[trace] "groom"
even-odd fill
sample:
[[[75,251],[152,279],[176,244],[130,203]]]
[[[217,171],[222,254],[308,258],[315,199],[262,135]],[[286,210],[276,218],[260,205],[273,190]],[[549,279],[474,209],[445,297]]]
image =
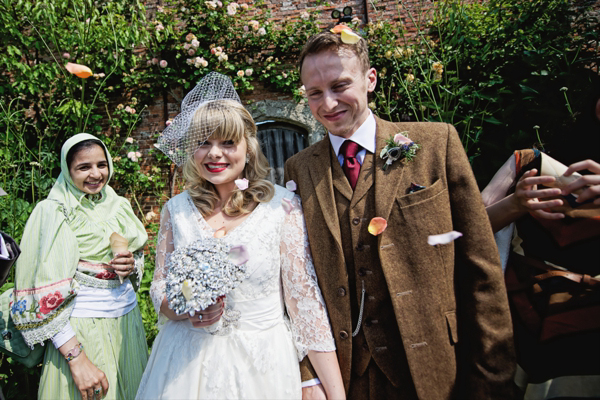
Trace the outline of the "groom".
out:
[[[510,398],[515,363],[510,315],[497,250],[479,191],[457,133],[452,126],[441,123],[391,123],[375,117],[367,107],[368,93],[374,91],[377,81],[376,69],[370,67],[366,42],[362,37],[356,44],[344,43],[340,35],[327,31],[311,37],[302,51],[299,62],[301,77],[312,114],[330,132],[324,139],[289,159],[285,166],[286,181],[295,180],[302,200],[309,240],[320,287],[327,305],[348,399],[477,399]],[[379,155],[389,139],[401,132],[420,146],[412,161],[398,158],[384,170],[385,160]],[[324,398],[323,391],[306,358],[301,365],[305,398]],[[454,230],[463,233],[456,241],[434,246],[428,244],[428,236],[446,233]],[[368,225],[375,216],[387,220],[387,228],[376,237],[368,232]]]

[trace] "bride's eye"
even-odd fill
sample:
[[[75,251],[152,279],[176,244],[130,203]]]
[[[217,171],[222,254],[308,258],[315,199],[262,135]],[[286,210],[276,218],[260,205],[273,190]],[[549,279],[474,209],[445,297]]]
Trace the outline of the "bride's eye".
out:
[[[200,147],[201,147],[207,144],[207,142],[205,141],[198,140],[197,146],[198,145]]]
[[[236,143],[232,140],[225,140],[227,141],[223,141],[223,145],[230,146],[236,145],[234,144]]]

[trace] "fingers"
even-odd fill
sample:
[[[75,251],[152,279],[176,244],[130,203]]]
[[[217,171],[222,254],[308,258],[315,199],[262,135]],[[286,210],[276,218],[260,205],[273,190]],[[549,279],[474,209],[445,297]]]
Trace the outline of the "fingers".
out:
[[[224,310],[224,302],[222,298],[218,298],[216,303],[209,306],[203,310],[195,312],[193,317],[190,316],[190,320],[194,327],[204,327],[212,325],[217,322],[223,314]]]
[[[597,200],[599,200],[600,192],[600,175],[584,175],[579,178],[573,182],[565,186],[562,191],[562,195],[567,195],[576,191],[580,189],[584,188],[577,200],[579,202],[583,202],[595,198],[594,203],[598,204]]]
[[[107,395],[108,393],[109,388],[109,384],[107,379],[106,376],[101,380],[101,385],[103,392],[103,397]]]
[[[127,252],[125,253],[119,253],[109,262],[110,266],[114,269],[114,272],[118,275],[122,277],[127,277],[133,272],[135,264],[135,260],[131,252]]]
[[[600,174],[600,164],[590,159],[582,161],[570,165],[564,174],[564,176],[570,176],[574,172],[584,170],[586,169],[596,174]]]
[[[191,321],[193,326],[199,328],[206,327],[212,325],[217,322],[221,318],[223,314],[223,310],[222,310],[217,313],[213,315],[212,313],[210,317],[203,316],[201,320],[200,321],[199,317],[190,318]]]

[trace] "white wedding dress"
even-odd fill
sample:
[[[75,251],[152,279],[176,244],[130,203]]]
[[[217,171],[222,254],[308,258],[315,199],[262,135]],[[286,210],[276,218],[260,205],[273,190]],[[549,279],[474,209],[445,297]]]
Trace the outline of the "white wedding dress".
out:
[[[275,197],[267,203],[260,203],[248,217],[221,240],[233,245],[245,245],[249,253],[246,279],[226,296],[226,312],[218,323],[209,328],[194,328],[189,320],[173,321],[159,313],[159,333],[152,347],[152,352],[137,393],[137,399],[301,399],[301,382],[298,362],[310,351],[334,351],[335,347],[327,314],[312,262],[299,198],[284,188],[276,186]],[[187,191],[170,200],[163,209],[158,240],[156,268],[150,294],[158,313],[165,294],[166,259],[175,248],[187,245],[201,238],[212,237],[215,231],[207,223],[194,205]],[[294,207],[288,215],[282,206],[283,197],[292,201]]]

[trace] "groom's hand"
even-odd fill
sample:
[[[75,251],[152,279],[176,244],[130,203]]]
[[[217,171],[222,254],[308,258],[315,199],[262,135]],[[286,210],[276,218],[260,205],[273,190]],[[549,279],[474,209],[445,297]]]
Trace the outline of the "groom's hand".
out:
[[[302,400],[327,400],[326,396],[325,391],[321,383],[313,386],[303,387],[302,390]]]

